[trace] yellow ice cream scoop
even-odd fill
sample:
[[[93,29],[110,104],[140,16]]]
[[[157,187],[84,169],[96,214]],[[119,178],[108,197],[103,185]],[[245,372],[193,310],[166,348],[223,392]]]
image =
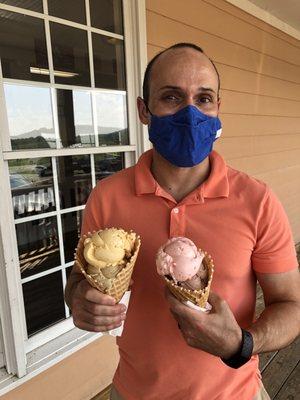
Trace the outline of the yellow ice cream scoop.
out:
[[[126,262],[125,258],[130,256],[137,236],[133,233],[126,233],[123,229],[109,228],[94,233],[84,241],[84,256],[89,265],[93,267],[97,270],[111,266],[122,265]]]
[[[75,256],[75,261],[84,275],[91,285],[102,292],[110,295],[116,299],[116,301],[120,301],[125,291],[128,289],[133,269],[141,243],[140,237],[133,231],[127,232],[119,228],[106,228],[106,229],[84,235],[80,239],[77,246]]]

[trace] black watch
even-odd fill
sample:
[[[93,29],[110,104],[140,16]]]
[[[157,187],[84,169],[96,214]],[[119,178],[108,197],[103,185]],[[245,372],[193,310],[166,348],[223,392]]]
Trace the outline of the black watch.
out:
[[[221,358],[222,361],[228,366],[236,369],[240,367],[249,361],[252,355],[253,349],[253,338],[251,333],[241,328],[242,332],[242,341],[241,346],[237,353],[236,353],[231,357],[227,359]]]

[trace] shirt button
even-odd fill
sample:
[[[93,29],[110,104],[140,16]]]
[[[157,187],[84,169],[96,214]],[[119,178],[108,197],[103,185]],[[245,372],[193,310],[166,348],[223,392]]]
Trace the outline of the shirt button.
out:
[[[174,208],[173,211],[174,213],[178,214],[179,213],[179,209],[178,208]]]

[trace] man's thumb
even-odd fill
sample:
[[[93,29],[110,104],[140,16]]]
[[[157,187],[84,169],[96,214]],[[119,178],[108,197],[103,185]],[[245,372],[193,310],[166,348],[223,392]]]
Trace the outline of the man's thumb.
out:
[[[208,299],[209,304],[212,306],[213,310],[217,311],[221,308],[225,301],[217,294],[213,292],[210,292]]]

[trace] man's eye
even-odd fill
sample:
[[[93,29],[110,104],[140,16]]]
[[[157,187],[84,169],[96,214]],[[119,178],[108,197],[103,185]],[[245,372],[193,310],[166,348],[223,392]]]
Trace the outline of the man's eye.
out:
[[[205,96],[206,97],[202,97],[198,100],[202,103],[209,103],[213,100],[209,97]]]
[[[178,97],[174,95],[168,95],[164,97],[165,100],[172,101],[177,101],[178,99]]]

